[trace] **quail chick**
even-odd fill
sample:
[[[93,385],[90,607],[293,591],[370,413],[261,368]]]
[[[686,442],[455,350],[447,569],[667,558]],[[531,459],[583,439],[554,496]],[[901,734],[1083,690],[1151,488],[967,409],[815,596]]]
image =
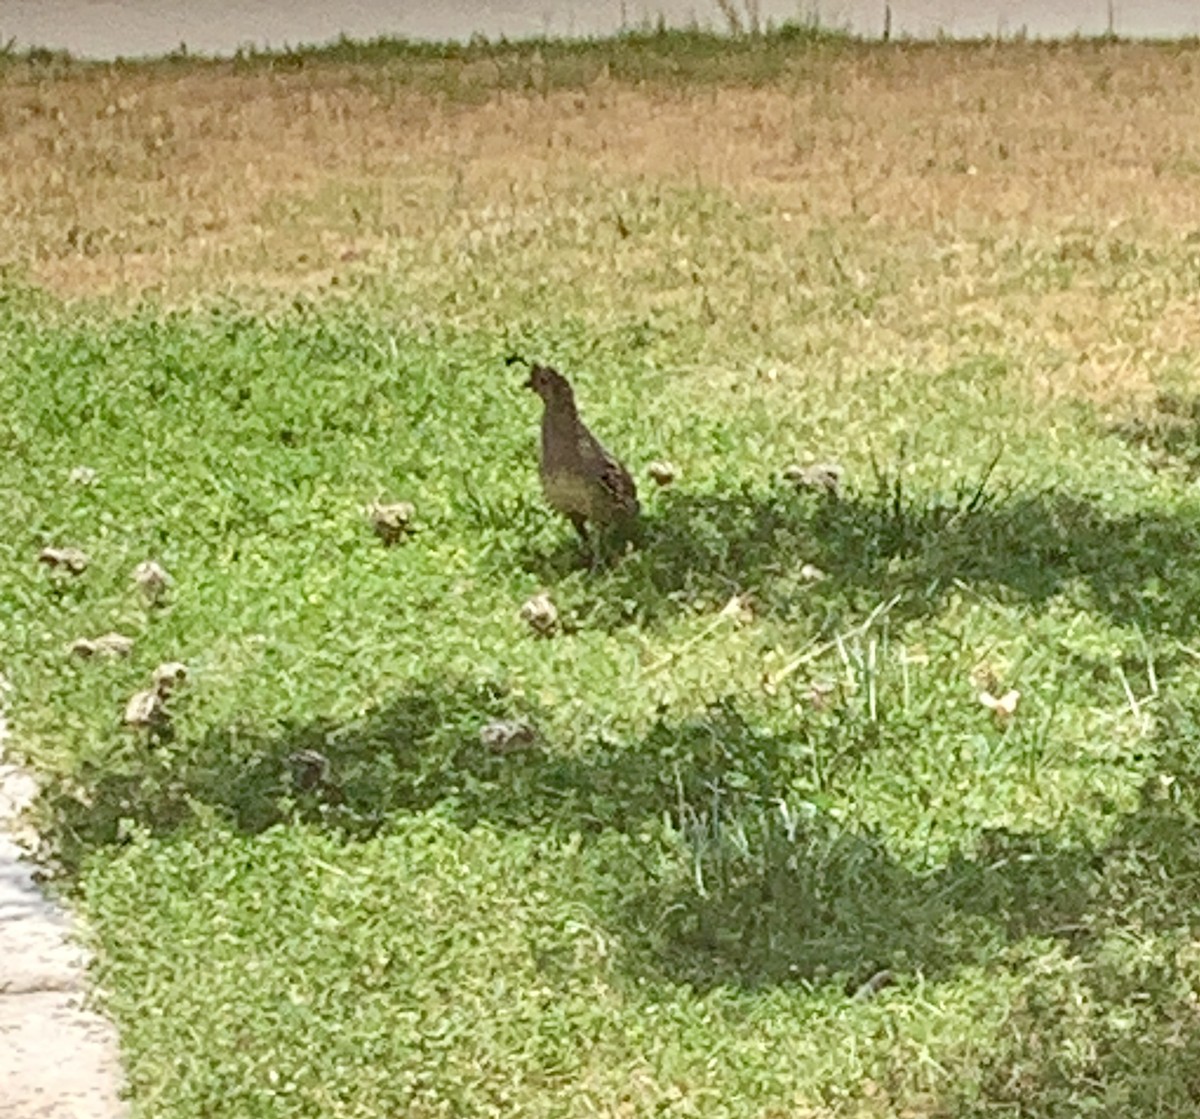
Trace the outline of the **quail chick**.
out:
[[[640,512],[635,483],[626,469],[599,442],[579,417],[572,388],[566,378],[548,366],[533,364],[526,386],[541,397],[544,405],[541,433],[540,477],[544,497],[551,507],[568,517],[585,543],[589,540],[588,527],[631,526]]]

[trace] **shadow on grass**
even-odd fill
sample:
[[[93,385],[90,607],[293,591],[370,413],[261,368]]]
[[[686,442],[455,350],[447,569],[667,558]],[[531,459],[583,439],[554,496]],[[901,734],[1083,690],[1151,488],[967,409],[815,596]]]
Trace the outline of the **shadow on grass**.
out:
[[[597,599],[588,616],[592,624],[619,626],[637,620],[648,624],[699,599],[719,604],[735,593],[753,591],[762,611],[777,617],[811,617],[814,612],[864,611],[899,592],[899,616],[921,616],[937,611],[945,596],[961,584],[1006,599],[1038,604],[1065,590],[1077,596],[1081,607],[1123,624],[1185,636],[1200,626],[1200,568],[1190,561],[1200,544],[1200,518],[1153,510],[1113,514],[1091,499],[1057,492],[999,494],[966,484],[945,495],[912,495],[883,478],[876,492],[835,498],[795,492],[782,486],[769,491],[712,495],[669,492],[645,519],[642,545],[614,567],[591,574],[585,592]],[[548,583],[561,579],[579,565],[577,546],[570,540],[552,552],[524,556],[526,567]],[[804,565],[814,565],[826,578],[813,582]]]
[[[1200,1017],[1195,1006],[1196,959],[1187,957],[1200,909],[1200,712],[1164,707],[1153,772],[1137,809],[1117,819],[1103,843],[1056,833],[995,831],[924,872],[900,859],[885,837],[847,827],[825,809],[878,748],[920,747],[923,728],[869,720],[849,709],[799,714],[785,736],[763,732],[727,703],[683,721],[665,718],[634,742],[587,733],[501,757],[480,744],[480,725],[497,717],[541,722],[537,708],[487,681],[424,681],[356,721],[315,720],[265,734],[222,728],[191,735],[184,719],[178,740],[78,774],[77,789],[48,785],[39,808],[67,868],[137,827],[164,836],[198,818],[214,817],[246,833],[297,820],[358,840],[397,826],[408,814],[434,808],[463,827],[531,828],[590,838],[615,831],[631,837],[621,875],[629,891],[601,908],[639,978],[703,991],[721,987],[752,991],[799,983],[853,989],[883,968],[904,982],[952,979],[965,968],[1019,973],[1045,968],[1045,987],[1029,982],[985,1063],[984,1079],[944,1104],[943,1115],[1073,1114],[1188,1115],[1200,1100]],[[787,491],[712,496],[669,493],[648,520],[642,551],[584,581],[620,623],[624,601],[644,618],[748,589],[776,616],[863,608],[900,592],[913,615],[933,612],[956,583],[1035,605],[1058,593],[1080,594],[1080,605],[1122,623],[1181,636],[1194,632],[1200,612],[1199,526],[1165,512],[1109,513],[1092,501],[1057,493],[998,495],[974,487],[923,502],[882,484],[877,494],[836,499]],[[560,554],[529,557],[533,569],[561,576],[577,561],[573,542]],[[670,835],[670,856],[658,863],[639,854]],[[799,574],[802,563],[817,564],[829,577],[814,585]]]
[[[725,837],[712,830],[703,844],[693,846],[697,883],[657,902],[667,915],[656,936],[658,965],[670,979],[704,989],[724,985],[760,988],[795,980],[818,981],[838,974],[856,985],[881,968],[935,980],[964,965],[994,965],[1008,946],[1032,940],[1054,940],[1067,954],[1085,956],[1099,951],[1105,938],[1126,926],[1140,931],[1189,929],[1200,909],[1200,785],[1188,790],[1189,803],[1183,808],[1177,798],[1159,800],[1157,776],[1147,787],[1141,809],[1122,820],[1103,844],[1073,843],[1061,835],[1000,830],[985,833],[971,850],[960,850],[929,873],[917,873],[899,862],[880,836],[846,831],[828,818],[791,823],[778,811],[722,821]]]
[[[630,898],[625,916],[663,976],[701,988],[722,984],[752,987],[888,967],[934,976],[994,953],[997,943],[1051,936],[1073,950],[1102,934],[1104,922],[1135,913],[1144,927],[1171,927],[1200,913],[1200,720],[1182,708],[1166,720],[1158,746],[1159,772],[1146,786],[1141,810],[1123,818],[1104,846],[1073,843],[1058,834],[995,832],[928,873],[917,873],[894,857],[883,838],[843,826],[825,811],[879,749],[894,754],[920,748],[923,728],[912,721],[873,720],[853,705],[800,712],[785,735],[752,726],[731,700],[683,721],[664,718],[633,743],[582,731],[573,743],[537,743],[527,750],[500,756],[480,744],[480,726],[496,717],[538,720],[538,713],[490,683],[439,682],[412,691],[352,722],[318,720],[265,735],[224,728],[137,752],[77,774],[74,784],[48,783],[38,804],[44,829],[68,870],[97,847],[120,843],[135,828],[163,836],[198,818],[213,818],[251,835],[283,822],[305,822],[357,840],[375,835],[415,812],[435,809],[465,828],[484,823],[504,829],[534,828],[584,836],[615,832],[639,836],[669,828],[682,876],[673,884],[656,880]]]
[[[882,837],[844,826],[821,807],[825,796],[860,768],[879,744],[893,749],[920,728],[868,724],[850,712],[804,715],[786,736],[763,733],[726,702],[681,723],[664,719],[636,743],[586,738],[568,755],[558,743],[500,757],[480,746],[479,725],[494,716],[538,718],[492,684],[440,683],[412,691],[351,724],[319,721],[260,737],[223,730],[170,744],[117,770],[83,775],[86,798],[49,786],[40,807],[69,864],[101,845],[119,843],[131,825],[163,836],[197,818],[214,817],[249,833],[298,819],[356,840],[398,825],[408,813],[434,808],[464,827],[532,828],[588,837],[624,832],[629,863],[620,872],[629,892],[600,909],[626,950],[627,967],[639,977],[704,991],[718,987],[759,990],[800,982],[853,990],[882,968],[900,981],[952,979],[963,967],[1020,972],[1057,958],[1075,962],[1049,969],[1044,988],[1033,982],[999,1035],[983,1079],[940,1113],[981,1116],[999,1102],[1060,1101],[1030,1114],[1075,1115],[1081,1103],[1120,1090],[1124,1114],[1189,1114],[1185,1109],[1158,1111],[1148,1101],[1199,1099],[1200,1025],[1193,989],[1197,963],[1181,946],[1148,953],[1145,944],[1191,944],[1200,911],[1200,707],[1164,709],[1154,768],[1137,809],[1119,818],[1105,842],[1073,841],[1061,834],[996,831],[924,873],[902,863]],[[318,753],[328,765],[319,774],[295,761]],[[672,856],[659,862],[665,836]]]
[[[1028,967],[1022,995],[997,1035],[978,1082],[957,1093],[936,1113],[963,1119],[1001,1114],[1072,1117],[1083,1114],[1190,1117],[1200,1113],[1200,1015],[1196,994],[1200,961],[1196,939],[1200,910],[1200,728],[1195,711],[1169,711],[1160,736],[1159,771],[1146,783],[1140,808],[1125,818],[1103,846],[1056,851],[1046,836],[1002,836],[979,856],[979,862],[1019,866],[1024,874],[975,875],[979,887],[959,900],[962,911],[1002,921],[1007,936],[1053,938],[1068,959],[1065,965]]]
[[[1190,481],[1200,477],[1200,396],[1187,396],[1176,393],[1161,393],[1156,398],[1152,409],[1146,414],[1129,419],[1113,428],[1113,434],[1127,443],[1142,450],[1156,469],[1181,471]]]
[[[901,861],[883,837],[845,827],[823,807],[880,744],[894,750],[922,728],[875,723],[849,710],[800,714],[786,735],[764,733],[728,702],[686,721],[664,718],[636,742],[588,734],[500,757],[479,742],[480,725],[496,717],[540,721],[536,708],[487,681],[423,682],[360,719],[288,725],[269,735],[221,728],[178,740],[78,775],[78,789],[48,785],[39,808],[66,866],[138,828],[163,836],[199,817],[215,817],[246,833],[297,820],[358,840],[395,826],[408,814],[434,808],[464,827],[534,828],[587,837],[616,831],[631,836],[628,896],[605,911],[639,976],[695,988],[769,989],[787,983],[841,984],[849,991],[884,967],[904,981],[950,979],[963,967],[1018,970],[1062,957],[1071,964],[1028,990],[999,1037],[982,1080],[941,1113],[967,1117],[1007,1108],[1014,1114],[1193,1114],[1200,1095],[1200,1023],[1192,987],[1197,968],[1183,950],[1142,951],[1149,941],[1191,943],[1200,907],[1200,709],[1164,709],[1153,774],[1135,811],[1117,819],[1105,842],[1086,842],[1055,833],[996,831],[923,873]],[[782,492],[724,497],[672,496],[649,522],[644,550],[589,582],[612,601],[629,595],[649,617],[695,596],[755,588],[766,608],[782,614],[905,592],[910,611],[933,610],[956,581],[1036,603],[1078,582],[1092,608],[1119,622],[1182,635],[1196,628],[1200,575],[1192,561],[1199,533],[1189,522],[1158,513],[1111,515],[1085,500],[1049,493],[1002,500],[965,492],[919,507],[899,492],[837,500]],[[668,869],[633,865],[644,834],[674,836]],[[816,585],[801,581],[795,568],[814,562],[830,576]],[[563,557],[533,557],[554,571]]]
[[[496,719],[517,719],[538,727],[538,712],[490,683],[442,681],[420,686],[352,722],[321,720],[284,727],[268,735],[225,726],[192,739],[184,727],[174,742],[145,747],[81,770],[73,784],[47,784],[39,806],[62,863],[71,870],[90,849],[122,841],[133,827],[165,835],[198,816],[215,818],[251,835],[288,820],[316,824],[355,839],[370,837],[406,814],[437,808],[465,828],[485,822],[504,828],[557,828],[569,833],[633,832],[668,813],[685,820],[734,795],[738,803],[768,796],[794,778],[798,759],[825,753],[828,774],[851,759],[833,718],[801,728],[786,740],[757,731],[729,704],[718,704],[694,719],[677,724],[664,719],[633,744],[595,735],[574,745],[536,740],[528,749],[497,754],[481,743],[480,728]]]
[[[662,917],[648,932],[650,971],[702,990],[723,986],[762,989],[790,982],[839,983],[849,996],[885,968],[900,984],[953,978],[964,967],[1011,973],[1022,990],[994,1037],[979,1076],[952,1093],[935,1114],[965,1117],[1003,1114],[1069,1117],[1082,1114],[1191,1117],[1200,1105],[1200,1014],[1196,1000],[1200,961],[1195,939],[1200,913],[1200,722],[1195,711],[1176,708],[1165,714],[1156,765],[1135,810],[1119,818],[1103,842],[1073,842],[1058,833],[994,831],[924,874],[899,864],[880,837],[851,833],[820,817],[797,823],[779,812],[746,814],[709,829],[708,843],[692,844],[700,887],[682,886],[629,902],[635,920],[651,906]]]

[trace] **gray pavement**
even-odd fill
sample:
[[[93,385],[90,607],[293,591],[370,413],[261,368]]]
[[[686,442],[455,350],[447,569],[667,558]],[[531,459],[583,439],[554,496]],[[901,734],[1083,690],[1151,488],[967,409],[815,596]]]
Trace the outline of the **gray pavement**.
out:
[[[5,720],[0,706],[0,1119],[123,1119],[129,1112],[119,1096],[121,1077],[115,1033],[108,1021],[82,1006],[87,988],[86,954],[74,940],[71,916],[39,889],[20,845],[21,811],[37,790],[32,777],[4,760]]]

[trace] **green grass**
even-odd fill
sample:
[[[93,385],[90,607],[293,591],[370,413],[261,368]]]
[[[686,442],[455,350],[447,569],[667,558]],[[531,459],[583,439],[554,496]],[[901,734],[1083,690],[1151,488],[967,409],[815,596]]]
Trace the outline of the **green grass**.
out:
[[[1189,398],[1165,398],[1162,419],[1115,429],[1078,403],[1046,404],[1018,391],[1004,342],[940,369],[868,368],[841,385],[817,376],[782,387],[690,366],[705,330],[687,318],[519,319],[505,333],[447,315],[415,328],[386,291],[256,313],[227,304],[186,312],[65,307],[11,285],[0,300],[0,627],[18,744],[48,779],[37,812],[46,847],[95,928],[98,982],[121,1029],[132,1095],[145,1116],[1024,1115],[1193,1116],[1200,1096],[1195,915],[1200,909],[1200,527],[1200,500],[1190,480],[1200,438]],[[640,476],[654,457],[682,464],[678,484],[646,496],[643,546],[612,569],[588,572],[566,526],[541,506],[534,467],[538,409],[502,358],[514,348],[558,362],[576,377],[585,415]],[[119,727],[124,701],[170,658],[190,666],[170,734],[151,742]],[[378,497],[413,501],[418,531],[393,549],[372,537],[361,508]],[[779,471],[804,454],[845,464],[841,498],[793,490]],[[492,718],[525,718],[540,732],[534,750],[501,758],[480,746],[479,727]],[[130,660],[71,660],[67,643],[116,628],[137,639]],[[517,618],[522,601],[545,588],[560,608],[564,632],[540,641]],[[81,578],[59,579],[34,563],[41,546],[70,544],[93,556]],[[163,605],[144,605],[129,574],[152,557],[175,578]],[[329,757],[327,782],[301,788],[287,759],[304,748]],[[998,725],[977,695],[1019,688],[1016,716]],[[854,993],[882,968],[894,979],[872,999]],[[748,596],[740,617],[720,613],[734,594]],[[97,471],[92,486],[69,480],[77,465]]]
[[[475,37],[468,42],[430,42],[385,36],[363,41],[342,37],[327,43],[299,45],[281,50],[239,49],[231,58],[200,56],[183,48],[162,57],[98,62],[75,58],[67,52],[36,47],[22,50],[0,43],[0,69],[19,69],[38,79],[67,77],[100,70],[136,72],[209,69],[240,73],[297,71],[316,66],[368,67],[376,80],[473,100],[497,89],[538,92],[585,87],[601,75],[623,82],[756,84],[773,80],[801,63],[808,52],[846,49],[861,41],[849,33],[806,18],[748,33],[726,34],[697,27],[677,29],[651,24],[609,36],[576,39],[533,37],[512,40]]]
[[[698,26],[671,28],[662,23],[646,23],[612,35],[578,38],[533,36],[516,39],[473,37],[468,42],[412,40],[389,35],[364,40],[342,37],[328,42],[273,49],[240,48],[231,56],[211,56],[181,48],[161,56],[100,61],[77,58],[66,51],[41,47],[18,49],[14,41],[0,42],[0,73],[13,72],[31,84],[98,74],[149,76],[278,73],[341,67],[355,69],[348,81],[392,94],[399,88],[435,94],[451,102],[479,103],[498,91],[545,95],[560,90],[583,90],[598,80],[692,90],[703,86],[763,87],[787,78],[802,85],[816,78],[829,87],[824,64],[844,58],[953,52],[958,58],[987,57],[1005,42],[1000,38],[915,40],[903,36],[887,44],[808,15],[750,30],[744,17],[739,28],[710,29]],[[1168,57],[1195,47],[1196,38],[1134,40],[1106,34],[1051,41],[1046,50],[1099,50],[1134,43]],[[1018,47],[1027,41],[1020,34],[1009,43]]]

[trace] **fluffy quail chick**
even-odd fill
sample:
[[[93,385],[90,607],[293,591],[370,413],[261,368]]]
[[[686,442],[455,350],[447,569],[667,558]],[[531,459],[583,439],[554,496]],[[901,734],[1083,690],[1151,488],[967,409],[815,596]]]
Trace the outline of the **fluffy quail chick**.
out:
[[[635,484],[629,473],[599,442],[579,417],[572,388],[566,378],[550,367],[534,364],[525,386],[540,395],[544,405],[541,433],[540,477],[544,497],[551,507],[568,517],[585,543],[589,540],[588,525],[602,529],[610,526],[631,527],[640,513]]]

